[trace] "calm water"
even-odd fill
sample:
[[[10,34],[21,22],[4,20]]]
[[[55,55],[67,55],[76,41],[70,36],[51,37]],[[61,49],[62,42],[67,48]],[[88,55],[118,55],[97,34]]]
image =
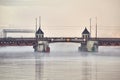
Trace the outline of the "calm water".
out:
[[[77,48],[79,44],[66,44],[61,43],[57,44],[52,44],[50,45],[51,49],[51,51],[49,54],[41,53],[34,53],[32,47],[1,47],[0,50],[0,80],[120,80],[120,47],[101,47],[99,48],[99,52],[95,53],[89,53],[81,52],[77,52]]]

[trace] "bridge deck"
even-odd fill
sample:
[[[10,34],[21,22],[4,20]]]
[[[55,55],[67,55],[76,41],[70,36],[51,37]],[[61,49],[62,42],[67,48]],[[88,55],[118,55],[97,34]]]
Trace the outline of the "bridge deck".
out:
[[[0,46],[32,46],[37,43],[37,40],[46,41],[50,42],[48,43],[62,42],[69,42],[80,43],[86,41],[82,38],[78,37],[46,37],[44,38],[39,39],[33,38],[0,38]],[[100,47],[101,46],[120,46],[120,38],[90,38],[90,40],[91,40],[95,41],[93,40],[98,41]]]

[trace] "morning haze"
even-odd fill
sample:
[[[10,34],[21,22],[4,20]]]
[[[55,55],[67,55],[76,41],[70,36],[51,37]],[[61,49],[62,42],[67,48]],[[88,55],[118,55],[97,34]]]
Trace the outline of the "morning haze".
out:
[[[7,28],[20,28],[31,29],[35,30],[35,18],[39,16],[41,16],[41,18],[42,28],[45,33],[45,36],[51,36],[49,37],[56,36],[77,37],[81,36],[81,33],[86,26],[89,30],[89,20],[91,17],[92,21],[92,35],[94,38],[95,34],[95,27],[96,23],[95,18],[97,15],[98,23],[98,37],[120,37],[120,0],[0,0],[0,29]],[[34,36],[34,34],[31,35]]]

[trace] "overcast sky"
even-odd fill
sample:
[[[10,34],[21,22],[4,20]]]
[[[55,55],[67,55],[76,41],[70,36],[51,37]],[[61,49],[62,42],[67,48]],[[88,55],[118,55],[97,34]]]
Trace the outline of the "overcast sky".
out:
[[[94,30],[95,32],[95,18],[97,15],[98,27],[98,36],[101,37],[120,37],[120,0],[0,0],[0,29],[7,28],[20,28],[31,29],[35,30],[35,18],[41,16],[41,21],[42,29],[44,32],[46,37],[47,36],[62,36],[77,37],[81,36],[81,33],[86,26],[89,30],[89,19],[92,18],[92,34],[93,38],[95,35]]]

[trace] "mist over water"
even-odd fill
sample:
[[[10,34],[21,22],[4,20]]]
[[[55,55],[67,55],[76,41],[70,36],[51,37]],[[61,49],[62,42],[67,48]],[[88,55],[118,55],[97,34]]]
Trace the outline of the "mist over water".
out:
[[[71,43],[52,43],[54,44],[50,44],[51,52],[49,53],[38,53],[34,52],[34,50],[32,46],[26,47],[0,47],[0,80],[120,80],[120,48],[119,46],[107,47],[99,47],[99,52],[78,52],[78,48],[80,45],[81,44]]]

